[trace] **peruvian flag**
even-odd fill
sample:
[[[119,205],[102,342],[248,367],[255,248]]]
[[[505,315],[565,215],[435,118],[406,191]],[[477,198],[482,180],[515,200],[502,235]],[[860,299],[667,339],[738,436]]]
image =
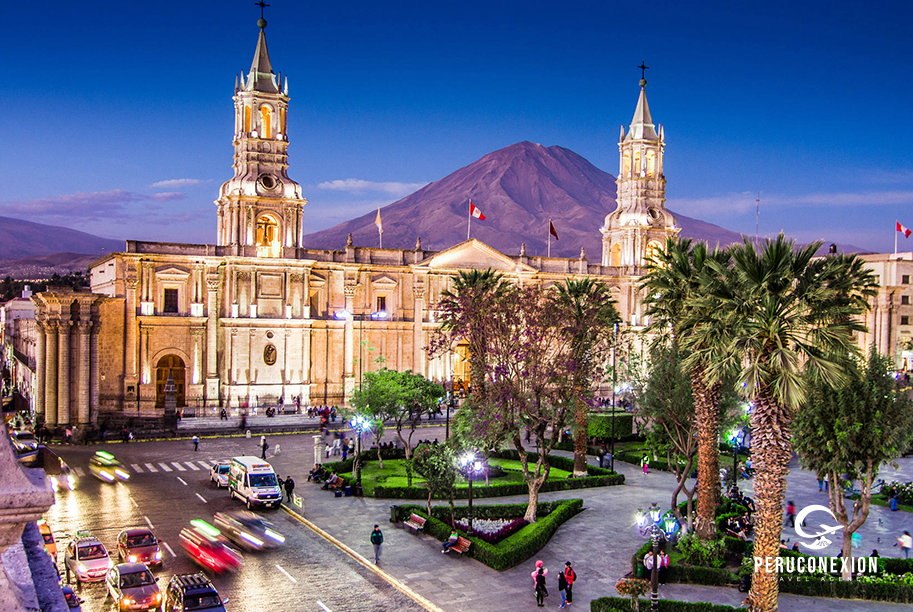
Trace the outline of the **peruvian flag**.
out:
[[[896,231],[903,233],[906,238],[909,238],[912,233],[913,235],[913,230],[907,228],[898,222],[896,222]]]
[[[474,206],[470,199],[470,212],[471,216],[477,218],[481,220],[485,220],[486,218],[480,209]]]

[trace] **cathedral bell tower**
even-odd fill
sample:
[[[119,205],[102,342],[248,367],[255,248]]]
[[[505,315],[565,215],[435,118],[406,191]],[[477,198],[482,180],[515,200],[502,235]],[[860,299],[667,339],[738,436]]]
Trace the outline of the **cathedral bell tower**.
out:
[[[667,237],[676,235],[681,229],[675,226],[675,219],[664,207],[666,182],[663,171],[664,136],[662,125],[656,130],[651,117],[645,92],[646,79],[642,78],[639,83],[641,88],[634,116],[627,134],[622,125],[619,144],[620,163],[617,181],[616,209],[605,217],[604,227],[600,228],[603,243],[602,266],[644,266],[654,249],[663,249]],[[642,65],[644,71],[648,68]]]
[[[301,187],[287,176],[287,134],[288,82],[273,73],[264,32],[267,22],[262,17],[258,22],[260,32],[250,72],[245,79],[243,74],[236,78],[234,101],[235,111],[234,136],[234,176],[221,186],[219,198],[215,203],[218,207],[218,246],[237,246],[239,254],[264,257],[293,256],[294,249],[300,246],[302,231],[302,208],[307,201],[301,197]]]

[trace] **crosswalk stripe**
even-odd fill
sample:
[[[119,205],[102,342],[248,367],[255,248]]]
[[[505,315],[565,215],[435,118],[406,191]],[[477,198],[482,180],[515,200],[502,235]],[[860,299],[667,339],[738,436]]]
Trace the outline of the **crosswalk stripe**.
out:
[[[196,466],[193,462],[185,462],[185,464],[190,470],[195,471],[199,471],[200,468]]]
[[[166,464],[162,462],[159,462],[159,466],[161,467],[163,471],[167,472],[171,472],[173,471],[171,467],[170,467]]]
[[[145,466],[149,472],[157,472],[159,471],[153,464],[149,463],[145,463]]]
[[[75,472],[78,477],[84,477],[85,473],[83,469],[79,467],[74,467],[76,468],[73,468]]]
[[[208,471],[209,470],[211,466],[209,463],[203,461],[199,461],[196,463],[199,463],[203,468],[204,469]]]
[[[171,466],[172,464],[177,470],[182,472],[187,470],[178,462],[171,462]]]
[[[138,473],[142,473],[143,471],[140,465],[136,464],[131,464],[131,468],[134,469],[132,470]]]

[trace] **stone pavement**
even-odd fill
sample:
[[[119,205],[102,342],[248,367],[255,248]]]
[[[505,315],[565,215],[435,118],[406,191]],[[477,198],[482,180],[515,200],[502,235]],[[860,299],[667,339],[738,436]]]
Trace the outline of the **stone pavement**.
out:
[[[535,558],[507,571],[497,572],[472,559],[440,554],[439,541],[389,524],[389,506],[397,501],[349,497],[338,498],[305,480],[313,455],[305,455],[305,467],[299,453],[284,453],[271,460],[281,474],[291,473],[297,480],[296,492],[303,497],[304,515],[322,529],[367,558],[372,554],[368,535],[376,522],[386,534],[381,568],[448,612],[511,612],[536,608],[530,575]],[[573,591],[577,608],[588,609],[591,598],[617,595],[613,585],[630,570],[630,556],[644,541],[634,527],[637,510],[646,508],[654,501],[668,508],[674,480],[669,473],[653,471],[645,476],[638,467],[619,462],[615,465],[626,478],[626,485],[540,494],[541,501],[579,497],[585,500],[585,510],[565,523],[537,557],[551,570],[549,606],[558,606],[557,572],[570,560],[580,578]],[[913,530],[913,515],[872,506],[870,517],[861,531],[864,546],[857,554],[867,554],[877,547],[884,557],[898,557],[898,549],[891,546],[903,529]],[[905,605],[780,595],[780,609],[787,612],[874,610],[900,611]],[[739,605],[746,596],[733,588],[690,585],[670,585],[660,588],[660,598]],[[824,493],[818,494],[814,475],[792,466],[787,497],[796,501],[798,508],[814,503],[827,505]],[[913,458],[900,460],[900,470],[887,469],[884,478],[913,480]],[[473,504],[526,503],[526,495],[501,498],[475,500]],[[784,528],[784,537],[796,538],[794,529]],[[751,481],[744,481],[743,487],[750,491]]]

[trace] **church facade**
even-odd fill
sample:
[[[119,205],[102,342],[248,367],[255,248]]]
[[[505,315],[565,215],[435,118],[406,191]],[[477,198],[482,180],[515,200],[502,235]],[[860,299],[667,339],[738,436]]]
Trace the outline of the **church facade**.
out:
[[[49,425],[86,425],[97,422],[100,412],[161,417],[164,409],[164,389],[169,376],[174,380],[177,404],[189,413],[240,409],[300,397],[301,404],[344,404],[365,372],[383,367],[412,370],[437,381],[470,380],[463,347],[433,360],[424,351],[437,324],[435,306],[459,270],[492,268],[517,284],[551,285],[572,278],[594,276],[609,286],[624,320],[633,327],[643,324],[637,285],[646,257],[678,231],[673,216],[665,209],[664,130],[652,123],[643,79],[634,117],[627,131],[621,128],[617,207],[608,213],[602,229],[602,258],[591,262],[583,251],[577,259],[506,255],[474,239],[437,252],[423,250],[419,239],[413,249],[363,248],[349,242],[338,250],[315,250],[302,243],[307,214],[300,186],[287,175],[289,88],[272,70],[262,19],[251,71],[236,80],[234,100],[234,174],[219,190],[217,244],[209,245],[127,241],[125,251],[104,256],[90,265],[91,293],[37,295],[36,410]]]

